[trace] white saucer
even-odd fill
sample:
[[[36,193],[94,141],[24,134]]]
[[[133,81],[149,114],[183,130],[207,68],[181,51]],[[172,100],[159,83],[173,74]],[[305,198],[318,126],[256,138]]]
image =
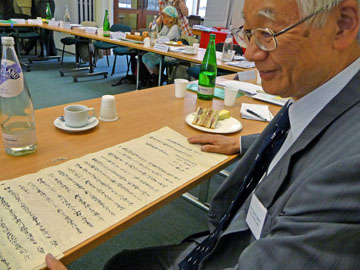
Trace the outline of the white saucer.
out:
[[[197,54],[195,53],[197,52],[191,53],[183,51],[184,54],[193,55]]]
[[[66,125],[64,121],[60,120],[60,117],[59,117],[54,120],[54,125],[58,128],[65,131],[70,132],[78,132],[85,131],[91,129],[95,127],[99,124],[99,121],[97,117],[91,117],[88,124],[84,126],[75,128],[76,127],[70,127]]]

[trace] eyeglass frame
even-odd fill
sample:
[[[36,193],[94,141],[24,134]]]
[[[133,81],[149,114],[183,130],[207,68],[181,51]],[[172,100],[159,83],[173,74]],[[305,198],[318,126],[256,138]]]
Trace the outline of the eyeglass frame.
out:
[[[238,32],[242,31],[247,38],[249,43],[252,36],[254,36],[254,32],[257,30],[264,30],[270,34],[272,38],[275,42],[275,48],[270,50],[265,48],[261,48],[261,46],[256,42],[256,38],[255,41],[256,44],[261,50],[266,51],[273,51],[277,49],[278,45],[278,43],[276,37],[287,32],[292,29],[308,20],[323,11],[327,10],[327,8],[323,8],[307,16],[294,24],[287,27],[283,29],[278,32],[274,32],[274,31],[268,28],[257,28],[249,30],[243,30],[243,26],[242,26],[238,28],[234,28],[230,31],[238,42],[240,41],[236,39],[241,37],[238,36]]]

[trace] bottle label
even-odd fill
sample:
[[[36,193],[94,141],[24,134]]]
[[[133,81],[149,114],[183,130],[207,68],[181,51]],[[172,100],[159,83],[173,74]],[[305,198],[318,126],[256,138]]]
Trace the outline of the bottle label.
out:
[[[8,134],[4,132],[2,132],[4,147],[7,148],[18,148],[25,147],[27,146],[36,144],[36,132],[34,128],[26,130],[25,130],[21,132],[13,134]]]
[[[198,93],[205,95],[214,95],[214,87],[207,87],[199,85],[198,86]]]
[[[0,84],[0,96],[8,98],[17,96],[22,92],[24,88],[24,84],[23,73],[18,63],[17,63],[10,60],[4,59],[1,61]]]

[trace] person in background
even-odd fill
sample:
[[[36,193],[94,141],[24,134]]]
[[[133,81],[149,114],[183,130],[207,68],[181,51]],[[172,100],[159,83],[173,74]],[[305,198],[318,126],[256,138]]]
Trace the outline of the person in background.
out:
[[[11,0],[0,0],[0,15],[4,20],[8,20],[12,18],[13,18],[14,14],[15,14],[13,6],[13,1]]]
[[[55,44],[53,35],[53,31],[43,29],[41,32],[41,57],[52,56],[56,56],[57,52]],[[49,3],[52,14],[54,17],[55,11],[55,1],[53,0],[37,0],[36,5],[36,9],[38,13],[37,16],[44,18],[46,18],[46,9],[47,3]]]
[[[243,40],[247,46],[245,56],[250,61],[254,61],[262,79],[262,87],[267,93],[291,98],[260,135],[254,137],[253,142],[231,174],[218,189],[211,202],[209,213],[209,232],[190,236],[180,244],[123,251],[113,256],[105,265],[104,270],[171,269],[198,270],[231,269],[251,270],[308,269],[314,270],[333,269],[351,270],[359,268],[360,221],[360,122],[358,118],[360,111],[360,0],[245,0],[243,11],[245,25],[235,32],[236,38]],[[50,270],[62,269],[61,263],[47,254],[46,262]]]
[[[180,32],[177,22],[178,14],[176,9],[172,6],[168,6],[162,9],[161,15],[163,26],[159,34],[160,37],[167,37],[170,41],[174,41],[180,38]],[[150,74],[148,86],[152,86],[155,85],[157,75],[159,74],[158,66],[163,56],[155,53],[149,52],[142,56],[142,60],[144,64],[148,70]]]
[[[190,36],[192,36],[192,32],[191,28],[187,19],[187,17],[189,14],[188,9],[184,0],[158,0],[158,2],[160,10],[160,16],[162,11],[166,6],[170,5],[175,7],[178,13],[178,23],[183,35]],[[157,24],[160,25],[162,22],[161,15],[157,20]],[[151,29],[151,24],[150,27]]]

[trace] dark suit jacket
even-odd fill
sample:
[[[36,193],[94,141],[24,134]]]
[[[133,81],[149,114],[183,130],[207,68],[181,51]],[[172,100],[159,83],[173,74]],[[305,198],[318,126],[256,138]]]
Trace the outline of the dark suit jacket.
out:
[[[240,209],[240,217],[234,221],[234,228],[222,236],[214,250],[204,261],[200,269],[243,269],[247,270],[314,269],[360,269],[360,71],[333,100],[317,115],[265,179],[256,187],[256,195],[269,211],[262,232],[261,239],[255,240],[248,228],[245,219],[250,201],[250,196]],[[233,172],[216,193],[212,202],[209,214],[210,229],[213,230],[228,207],[250,166],[263,139],[271,128],[273,121],[252,145]]]

